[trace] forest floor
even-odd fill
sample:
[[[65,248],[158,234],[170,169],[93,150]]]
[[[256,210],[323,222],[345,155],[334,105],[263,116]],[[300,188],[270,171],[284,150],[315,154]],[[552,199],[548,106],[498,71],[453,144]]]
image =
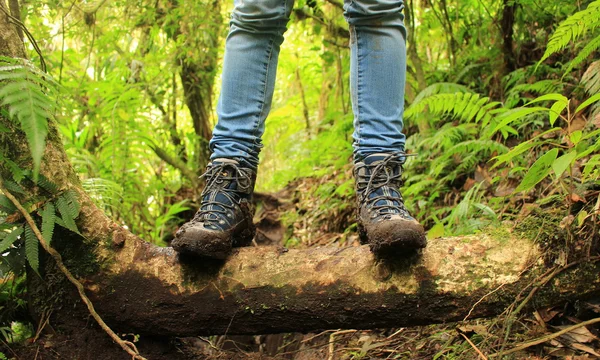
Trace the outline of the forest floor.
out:
[[[539,309],[533,313],[516,313],[510,309],[497,318],[471,320],[455,323],[417,327],[361,331],[349,329],[334,329],[308,334],[293,333],[250,336],[227,335],[223,336],[176,338],[151,338],[134,334],[121,334],[124,338],[135,342],[141,352],[148,360],[179,359],[291,359],[297,360],[328,359],[489,359],[495,353],[512,349],[531,340],[548,336],[565,328],[600,315],[600,298],[569,304],[559,308]],[[255,246],[282,244],[299,248],[326,246],[359,246],[358,237],[352,226],[354,219],[352,202],[342,196],[314,197],[314,190],[332,179],[324,178],[316,179],[310,178],[295,181],[277,194],[257,194],[257,212],[255,220],[258,229]],[[42,334],[23,345],[5,345],[0,348],[9,358],[42,360],[47,359],[73,359],[114,360],[131,358],[101,331],[79,303],[74,303],[72,307],[53,316]],[[590,326],[580,328],[510,355],[507,359],[595,359],[600,357],[600,327]]]

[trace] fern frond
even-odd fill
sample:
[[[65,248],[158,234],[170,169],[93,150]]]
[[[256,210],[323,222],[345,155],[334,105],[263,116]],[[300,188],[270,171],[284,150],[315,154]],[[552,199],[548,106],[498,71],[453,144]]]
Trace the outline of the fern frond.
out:
[[[50,244],[52,239],[56,220],[56,213],[54,205],[51,203],[47,203],[44,208],[41,214],[42,218],[42,235],[48,244]]]
[[[441,83],[436,83],[429,86],[422,90],[414,99],[413,104],[419,103],[420,101],[433,95],[444,93],[462,93],[471,92],[466,86],[455,83],[449,83],[443,82]]]
[[[62,193],[61,197],[63,197],[66,201],[73,219],[75,219],[79,216],[80,210],[80,206],[78,197],[77,193],[74,190],[70,189]]]
[[[0,243],[0,254],[4,253],[7,249],[8,250],[19,237],[23,232],[23,228],[24,227],[20,226],[7,235]]]
[[[600,35],[599,35],[588,43],[585,46],[572,61],[570,61],[564,73],[566,75],[571,72],[571,70],[582,63],[593,53],[600,48]]]
[[[472,93],[455,93],[453,94],[438,94],[428,97],[417,103],[413,103],[405,112],[405,117],[410,118],[426,111],[437,116],[450,115],[465,122],[481,122],[487,125],[493,117],[493,114],[498,111],[497,106],[501,104],[497,102],[490,102],[489,97],[482,97],[478,94]]]
[[[582,77],[581,81],[589,95],[593,95],[599,93],[600,93],[600,61],[596,61],[591,64]]]
[[[70,207],[68,202],[64,196],[59,196],[56,201],[56,206],[61,215],[61,221],[57,221],[58,224],[74,232],[79,233],[79,231],[75,223],[75,219],[77,214],[73,211],[72,207]]]
[[[506,146],[496,141],[487,139],[479,139],[475,140],[470,140],[459,143],[446,151],[444,153],[441,157],[449,159],[456,156],[461,158],[460,163],[452,172],[458,174],[473,170],[475,163],[482,161],[488,161],[492,154],[498,154],[498,155],[507,153],[510,149]]]
[[[20,185],[13,181],[8,180],[4,180],[4,185],[8,191],[9,190],[12,193],[17,193],[22,195],[26,195],[26,193],[25,191]]]
[[[26,176],[38,186],[52,195],[56,194],[59,190],[57,185],[52,182],[46,177],[42,174],[39,174],[37,180],[33,178],[33,174],[29,173]]]
[[[34,164],[34,178],[37,176],[44,151],[48,128],[48,121],[52,116],[55,103],[44,90],[50,91],[53,87],[48,75],[43,75],[27,62],[1,57],[0,62],[0,105],[8,107],[10,118],[19,122],[26,135]]]
[[[0,212],[2,212],[6,214],[11,214],[15,212],[17,210],[13,203],[5,196],[4,195],[0,195]]]
[[[2,155],[2,153],[0,153],[0,163],[4,164],[9,170],[11,174],[14,181],[18,183],[20,183],[25,177],[25,171],[22,170],[16,163]]]
[[[560,24],[551,37],[546,50],[542,58],[539,63],[541,63],[553,54],[562,50],[572,41],[574,41],[600,26],[600,0],[590,3],[587,8],[572,15]]]
[[[442,151],[462,141],[475,134],[478,130],[476,124],[462,124],[456,125],[449,123],[444,125],[439,129],[434,129],[431,135],[424,138],[417,146],[420,148],[438,149]]]
[[[28,262],[32,269],[37,273],[39,273],[39,242],[34,232],[27,223],[25,226],[25,251]]]

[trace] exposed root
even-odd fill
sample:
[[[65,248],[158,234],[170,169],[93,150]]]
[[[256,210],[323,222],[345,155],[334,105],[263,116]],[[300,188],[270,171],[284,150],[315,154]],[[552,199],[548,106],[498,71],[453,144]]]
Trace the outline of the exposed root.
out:
[[[52,257],[61,271],[67,278],[77,289],[82,300],[86,305],[90,314],[107,334],[129,354],[136,360],[148,360],[140,355],[135,345],[131,342],[122,340],[102,319],[95,310],[92,303],[85,293],[83,285],[78,281],[66,267],[63,262],[60,254],[46,242],[32,217],[22,205],[4,186],[0,178],[0,189],[4,194],[17,208],[21,213],[35,234],[44,250]]]

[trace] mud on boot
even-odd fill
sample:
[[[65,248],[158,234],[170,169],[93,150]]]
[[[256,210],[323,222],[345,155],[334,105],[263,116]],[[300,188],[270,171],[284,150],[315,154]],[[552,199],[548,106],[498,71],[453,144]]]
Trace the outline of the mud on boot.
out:
[[[406,208],[399,189],[402,185],[402,166],[404,162],[404,153],[384,154],[373,154],[365,158],[363,162],[355,163],[354,174],[356,183],[358,227],[361,243],[370,245],[371,251],[378,255],[393,253],[424,248],[427,242],[423,227],[412,217]]]
[[[181,253],[191,254],[218,259],[225,259],[234,247],[246,246],[250,244],[255,234],[255,227],[253,223],[254,207],[252,203],[252,197],[256,175],[255,171],[244,167],[236,160],[220,158],[213,161],[209,164],[205,173],[206,185],[201,195],[201,204],[200,208],[192,220],[181,226],[171,244],[174,249]]]

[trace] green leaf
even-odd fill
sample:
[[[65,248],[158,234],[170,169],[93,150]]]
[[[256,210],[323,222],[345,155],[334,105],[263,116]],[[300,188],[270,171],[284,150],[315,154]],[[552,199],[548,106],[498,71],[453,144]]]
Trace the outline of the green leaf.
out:
[[[445,232],[445,228],[443,224],[444,223],[439,222],[431,228],[427,233],[427,238],[430,239],[440,238],[444,236]]]
[[[519,185],[515,190],[515,192],[521,192],[528,191],[548,176],[552,168],[552,165],[556,158],[559,150],[556,147],[542,156],[533,164],[524,177],[522,181]]]
[[[572,133],[571,133],[569,137],[571,142],[575,145],[576,145],[581,141],[583,134],[584,133],[580,130],[577,130]]]
[[[56,206],[61,215],[62,222],[66,228],[74,232],[79,233],[79,231],[74,221],[76,217],[72,209],[69,205],[67,200],[61,195],[56,201]],[[60,225],[62,225],[61,222],[56,221]]]
[[[558,179],[574,161],[578,153],[574,150],[558,158],[552,163],[552,167],[554,171],[556,178]]]
[[[56,220],[56,216],[55,209],[54,205],[51,203],[47,203],[44,208],[42,214],[42,235],[48,244],[50,244],[53,236],[54,228]]]
[[[556,101],[552,106],[549,113],[549,121],[552,127],[560,115],[565,109],[568,105],[568,101],[563,102],[561,101]]]
[[[39,274],[39,242],[34,232],[27,223],[25,226],[25,245],[26,257],[30,265],[35,272]]]
[[[0,254],[4,253],[5,251],[9,249],[12,245],[18,238],[23,232],[23,227],[18,227],[6,236],[0,243]]]
[[[597,94],[589,98],[580,105],[579,105],[575,111],[575,113],[577,113],[581,111],[590,105],[598,101],[600,101],[600,94]]]
[[[535,103],[546,101],[555,101],[561,103],[568,104],[568,100],[564,95],[556,93],[552,93],[554,94],[549,94],[543,95],[527,103],[525,106],[528,106]]]
[[[11,214],[15,212],[17,210],[13,203],[4,195],[0,195],[0,211],[3,212],[7,214]]]
[[[10,62],[8,66],[0,66],[0,104],[8,107],[9,116],[13,121],[17,120],[26,136],[33,161],[33,177],[37,178],[42,157],[44,153],[48,127],[48,119],[52,117],[52,110],[56,104],[43,90],[52,91],[52,79],[46,74],[42,74],[33,67],[15,62]]]
[[[77,193],[75,190],[70,189],[66,191],[61,195],[65,200],[70,210],[71,216],[72,214],[73,219],[76,219],[79,215],[80,210],[80,206]]]
[[[21,186],[14,182],[9,180],[4,180],[4,185],[8,191],[9,190],[12,193],[17,193],[22,195],[26,195],[26,193],[24,189]]]
[[[543,107],[533,107],[529,108],[525,107],[514,109],[505,113],[498,117],[498,119],[501,122],[492,130],[491,134],[488,134],[488,137],[490,137],[498,131],[504,128],[511,123],[516,120],[537,112],[548,111],[550,109]]]

